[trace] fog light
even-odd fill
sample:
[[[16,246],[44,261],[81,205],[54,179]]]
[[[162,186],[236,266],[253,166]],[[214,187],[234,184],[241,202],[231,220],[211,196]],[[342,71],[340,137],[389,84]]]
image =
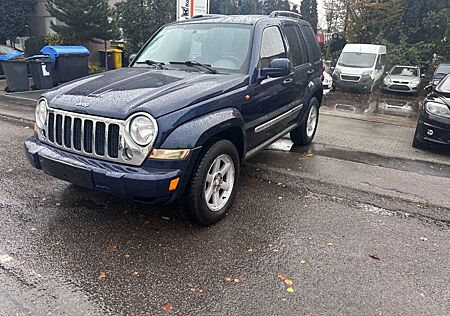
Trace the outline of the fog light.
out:
[[[126,160],[132,160],[133,158],[133,153],[131,149],[129,148],[125,148],[123,152],[123,158]]]
[[[430,129],[427,130],[427,135],[430,136],[432,136],[434,133],[434,131]]]

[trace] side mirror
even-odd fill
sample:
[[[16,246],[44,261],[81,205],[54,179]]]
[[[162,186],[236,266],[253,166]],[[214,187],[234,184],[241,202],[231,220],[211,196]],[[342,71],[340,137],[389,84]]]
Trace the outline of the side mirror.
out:
[[[130,65],[132,63],[137,56],[137,54],[135,53],[131,54],[130,53],[129,59]]]
[[[425,88],[426,91],[428,92],[432,92],[434,88],[433,85],[429,84],[431,85],[427,85]]]
[[[289,59],[285,58],[278,58],[272,60],[268,68],[261,68],[260,71],[259,76],[262,80],[268,77],[276,78],[285,76],[291,73],[291,64]]]

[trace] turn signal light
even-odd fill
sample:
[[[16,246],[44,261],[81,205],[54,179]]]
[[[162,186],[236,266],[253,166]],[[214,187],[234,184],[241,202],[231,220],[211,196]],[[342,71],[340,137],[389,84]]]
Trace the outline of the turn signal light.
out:
[[[176,178],[176,179],[171,180],[169,187],[169,191],[173,191],[176,190],[177,186],[178,186],[180,178]]]
[[[167,160],[181,160],[185,158],[189,155],[190,151],[190,149],[153,149],[149,155],[148,159]]]

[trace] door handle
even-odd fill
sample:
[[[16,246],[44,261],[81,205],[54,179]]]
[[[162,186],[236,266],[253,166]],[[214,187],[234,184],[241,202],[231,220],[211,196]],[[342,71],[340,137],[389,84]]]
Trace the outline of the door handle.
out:
[[[293,81],[293,79],[292,78],[288,78],[284,80],[283,81],[283,85],[288,85],[292,83]]]
[[[316,71],[313,69],[311,69],[307,71],[307,75],[311,75]]]

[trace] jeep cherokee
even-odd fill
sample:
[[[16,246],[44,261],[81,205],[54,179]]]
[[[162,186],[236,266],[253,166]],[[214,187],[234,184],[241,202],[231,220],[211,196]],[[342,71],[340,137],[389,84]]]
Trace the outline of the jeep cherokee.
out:
[[[315,135],[323,92],[321,81],[322,65],[320,49],[311,26],[297,14],[277,11],[268,16],[199,16],[187,21],[172,23],[163,27],[152,36],[127,68],[96,74],[68,83],[42,95],[37,104],[36,113],[35,135],[25,142],[26,153],[32,165],[50,175],[82,187],[89,188],[148,202],[169,203],[182,198],[185,210],[192,219],[202,225],[211,225],[224,217],[231,207],[237,191],[241,163],[288,133],[295,144],[308,145]]]

